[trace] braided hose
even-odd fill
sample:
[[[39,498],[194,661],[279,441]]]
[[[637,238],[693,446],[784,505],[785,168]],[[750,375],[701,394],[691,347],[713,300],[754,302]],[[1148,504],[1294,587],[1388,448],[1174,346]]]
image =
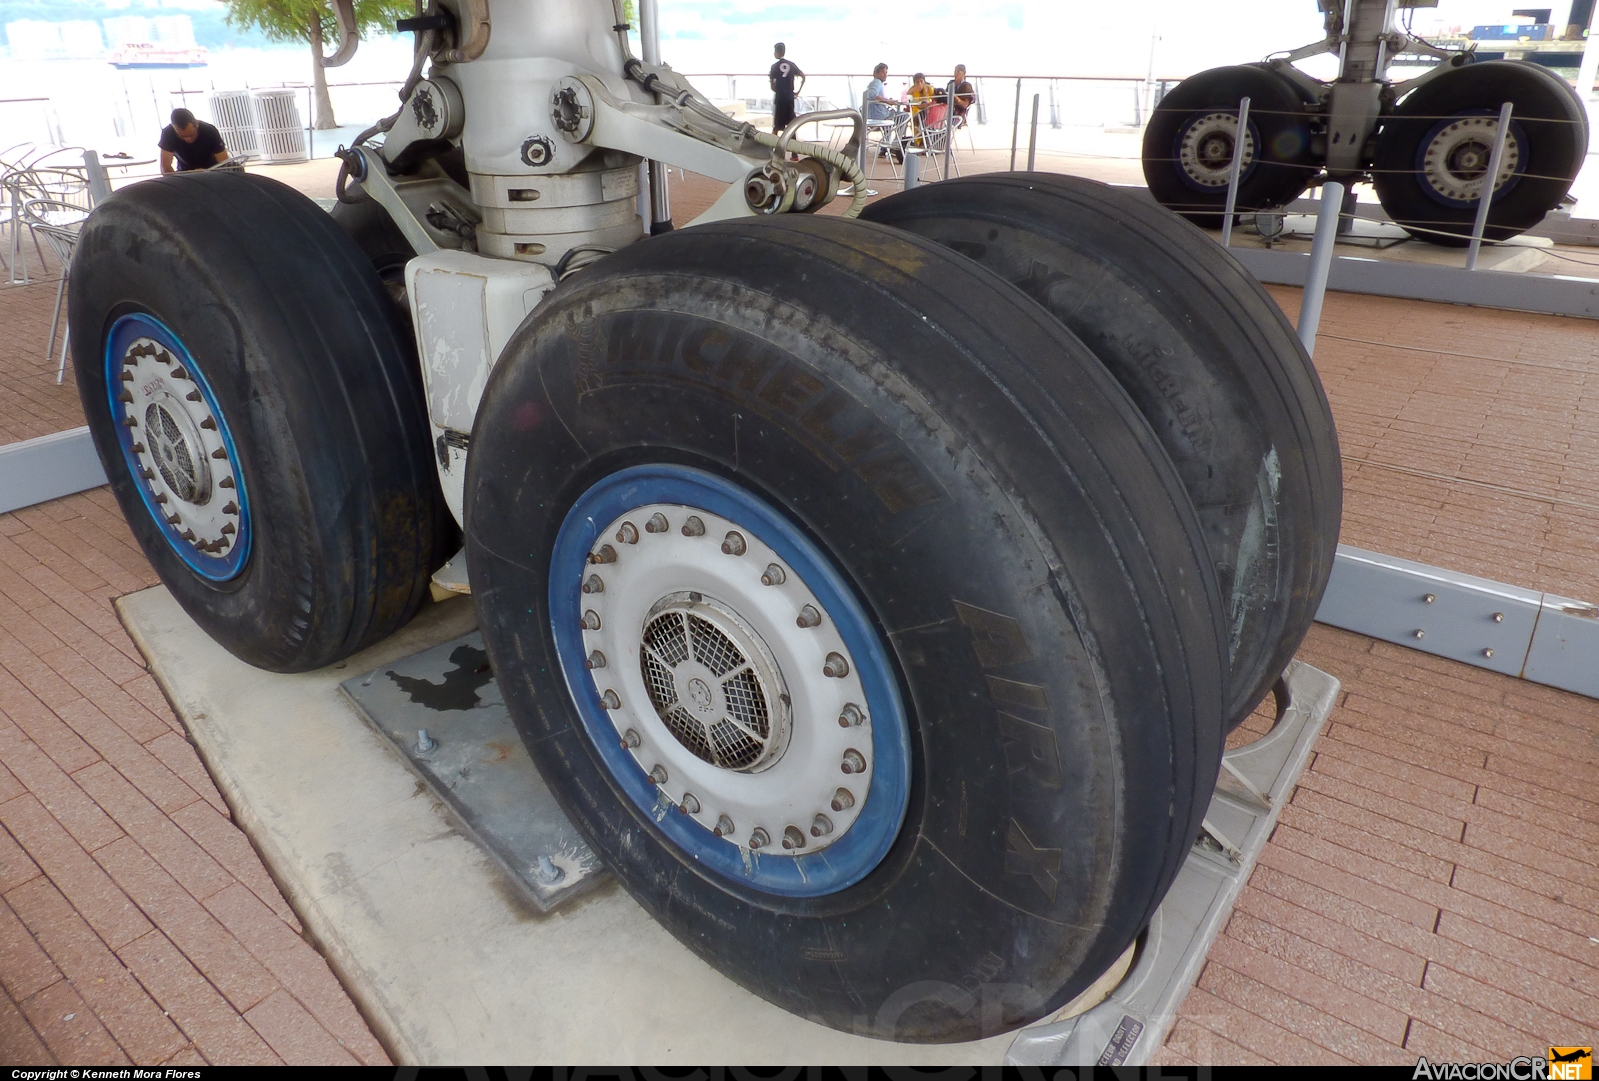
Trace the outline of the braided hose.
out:
[[[808,114],[787,126],[781,136],[773,136],[750,126],[749,133],[758,144],[772,148],[779,154],[796,153],[820,160],[837,168],[848,180],[852,188],[852,204],[841,217],[857,218],[864,208],[867,197],[864,174],[855,160],[820,144],[793,141],[793,134],[801,126],[827,119],[849,118],[855,121],[857,141],[864,141],[864,122],[857,110],[837,110],[828,112]]]

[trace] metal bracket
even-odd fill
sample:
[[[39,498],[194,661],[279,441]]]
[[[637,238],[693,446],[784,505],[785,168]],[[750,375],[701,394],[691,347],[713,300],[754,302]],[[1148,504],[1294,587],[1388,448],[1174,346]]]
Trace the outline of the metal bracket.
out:
[[[546,913],[605,880],[609,876],[561,810],[532,762],[509,715],[489,665],[479,631],[345,681],[339,689],[453,811],[468,834],[505,869],[539,910]]]
[[[459,230],[475,224],[481,219],[470,193],[448,177],[436,163],[428,162],[418,174],[399,179],[391,178],[380,155],[368,147],[355,147],[343,152],[348,163],[353,157],[360,168],[351,167],[352,179],[386,210],[418,255],[433,253],[445,248],[458,249],[467,248],[466,239]],[[432,224],[429,217],[458,226],[456,230],[447,231]]]

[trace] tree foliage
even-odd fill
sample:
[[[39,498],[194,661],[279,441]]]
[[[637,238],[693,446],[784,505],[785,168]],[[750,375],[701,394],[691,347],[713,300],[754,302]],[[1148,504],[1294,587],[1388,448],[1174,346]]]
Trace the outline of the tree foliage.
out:
[[[325,0],[227,0],[229,23],[242,29],[256,29],[273,40],[308,42],[313,27],[319,21],[324,45],[332,46],[336,40],[336,18],[331,5]],[[356,0],[354,7],[359,30],[363,36],[374,30],[392,30],[395,20],[413,13],[412,0]]]

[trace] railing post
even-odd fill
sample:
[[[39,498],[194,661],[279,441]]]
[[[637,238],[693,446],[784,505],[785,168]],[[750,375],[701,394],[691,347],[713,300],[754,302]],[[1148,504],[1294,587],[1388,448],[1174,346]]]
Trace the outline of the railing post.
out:
[[[1041,95],[1035,93],[1033,97],[1027,171],[1031,172],[1036,171],[1036,161],[1038,122]]]
[[[946,96],[945,129],[944,136],[944,155],[942,179],[950,179],[955,115],[956,81],[952,78],[948,85]]]
[[[1250,97],[1246,96],[1240,99],[1237,130],[1235,136],[1235,143],[1230,168],[1224,216],[1221,233],[1221,243],[1223,247],[1230,246],[1234,217],[1236,210],[1237,189],[1240,178],[1247,135],[1247,126],[1250,103]]]
[[[1337,229],[1345,188],[1343,184],[1329,180],[1322,187],[1307,279],[1303,295],[1297,331],[1307,353],[1313,355],[1336,238]]]
[[[1507,101],[1502,104],[1498,120],[1498,128],[1485,175],[1483,191],[1480,197],[1471,240],[1465,263],[1466,270],[1475,270],[1489,215],[1490,209],[1507,139],[1513,103]]]
[[[1010,171],[1015,172],[1019,137],[1019,120],[1021,104],[1022,80],[1019,76],[1016,81],[1015,96],[1015,107],[1013,119],[1013,136],[1010,159]]]

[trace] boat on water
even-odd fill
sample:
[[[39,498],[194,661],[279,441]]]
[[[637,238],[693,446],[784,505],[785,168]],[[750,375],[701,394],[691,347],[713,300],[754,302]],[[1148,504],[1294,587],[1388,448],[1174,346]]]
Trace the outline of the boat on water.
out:
[[[207,51],[199,46],[175,47],[150,43],[130,43],[113,50],[108,60],[118,69],[174,69],[204,67],[207,63]]]

